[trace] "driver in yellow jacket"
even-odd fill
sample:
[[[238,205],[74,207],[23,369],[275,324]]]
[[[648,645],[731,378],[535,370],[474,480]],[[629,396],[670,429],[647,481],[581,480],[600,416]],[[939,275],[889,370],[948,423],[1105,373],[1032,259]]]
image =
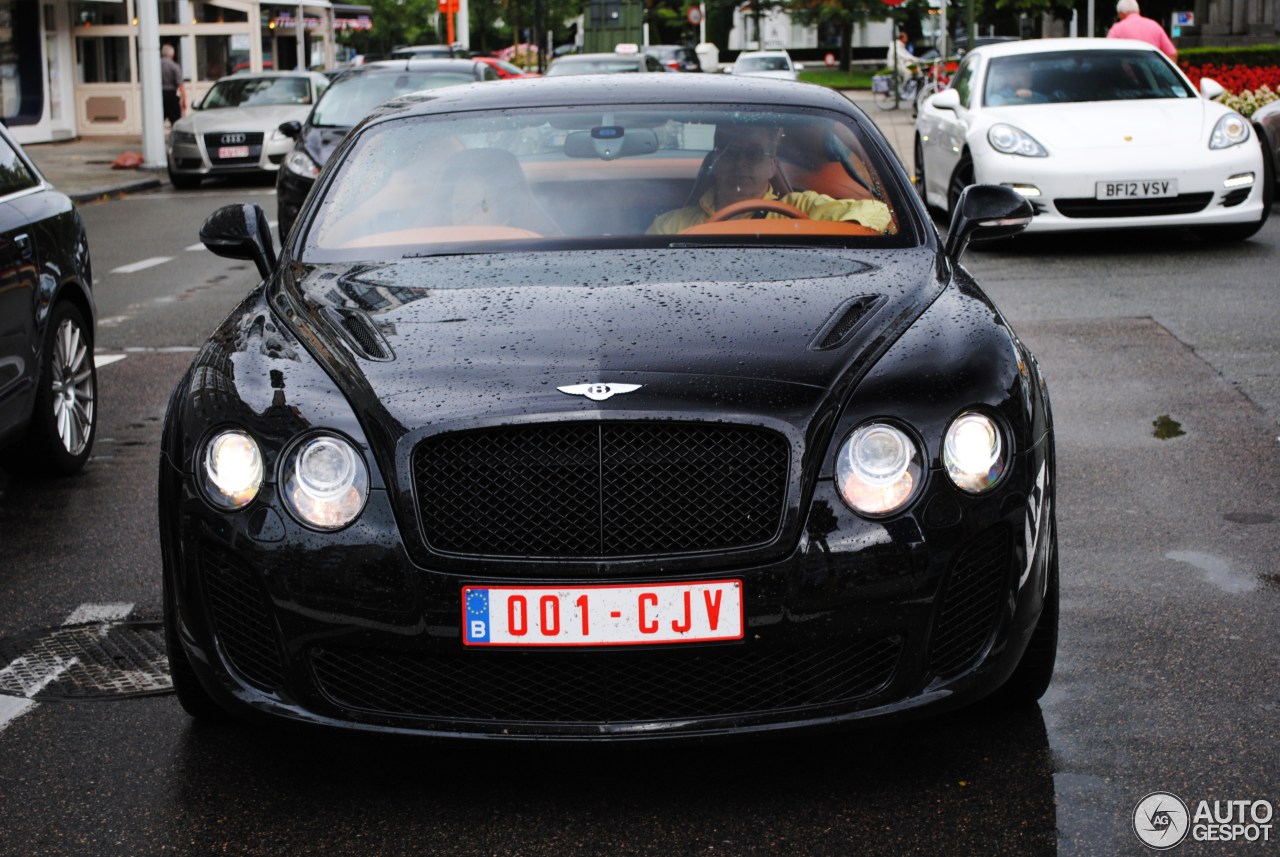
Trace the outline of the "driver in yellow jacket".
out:
[[[892,221],[888,206],[877,200],[840,200],[812,191],[793,192],[779,198],[768,185],[777,168],[776,155],[780,131],[776,128],[757,125],[721,126],[716,130],[710,170],[712,185],[696,204],[658,215],[647,230],[647,234],[674,234],[690,227],[704,223],[718,210],[733,203],[751,199],[779,199],[799,209],[813,219],[819,220],[856,222],[878,231],[885,231]],[[770,212],[766,217],[777,218],[786,216]]]

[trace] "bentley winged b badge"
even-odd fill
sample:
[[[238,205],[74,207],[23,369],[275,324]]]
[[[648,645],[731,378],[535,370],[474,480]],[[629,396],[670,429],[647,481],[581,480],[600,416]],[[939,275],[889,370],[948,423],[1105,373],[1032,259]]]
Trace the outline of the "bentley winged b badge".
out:
[[[585,396],[594,401],[603,401],[617,394],[629,393],[638,389],[644,385],[634,384],[625,384],[615,383],[611,384],[598,383],[584,384],[561,386],[556,389],[567,394]]]

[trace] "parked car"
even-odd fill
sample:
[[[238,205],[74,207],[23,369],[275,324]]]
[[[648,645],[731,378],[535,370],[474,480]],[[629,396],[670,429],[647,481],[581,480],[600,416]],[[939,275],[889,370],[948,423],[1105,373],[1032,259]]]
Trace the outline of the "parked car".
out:
[[[83,224],[74,204],[43,177],[6,128],[0,125],[0,465],[11,472],[64,476],[80,471],[92,452],[97,426],[97,384],[94,351],[96,316],[89,248]]]
[[[645,54],[653,57],[672,71],[685,72],[702,72],[701,63],[694,49],[686,46],[678,45],[647,45],[643,50]]]
[[[943,244],[884,137],[846,97],[821,87],[706,75],[546,79],[467,87],[387,104],[347,135],[277,257],[261,208],[236,204],[213,213],[200,232],[210,251],[255,262],[264,280],[211,336],[172,395],[163,431],[159,500],[168,657],[179,701],[197,718],[239,714],[359,730],[507,739],[615,740],[728,735],[907,717],[971,703],[998,691],[1018,705],[1043,693],[1054,667],[1058,606],[1052,417],[1038,363],[958,261],[969,239],[1010,235],[1031,217],[1027,202],[1007,187],[969,188]]]
[[[780,50],[745,52],[738,56],[730,70],[732,74],[742,76],[753,76],[795,81],[799,79],[798,74],[787,52]]]
[[[306,196],[327,160],[351,128],[380,103],[406,93],[480,81],[499,80],[498,73],[487,64],[473,60],[397,60],[373,62],[352,69],[331,83],[330,88],[302,122],[292,121],[280,125],[280,133],[293,142],[277,178],[278,229],[281,235],[287,234]]]
[[[654,57],[643,53],[618,53],[598,53],[568,54],[554,60],[549,67],[546,76],[555,77],[578,75],[668,72],[667,67]]]
[[[204,178],[212,176],[275,173],[292,145],[292,141],[278,130],[284,121],[303,120],[330,83],[323,74],[306,72],[266,72],[257,74],[239,73],[217,80],[192,112],[174,123],[169,139],[167,155],[168,175],[174,187],[189,189],[198,187]]]
[[[1280,101],[1274,101],[1257,109],[1251,117],[1251,121],[1264,144],[1271,161],[1270,170],[1274,182],[1280,184]]]
[[[1256,233],[1270,214],[1274,192],[1271,162],[1247,120],[1227,107],[1200,96],[1179,69],[1159,51],[1143,42],[1113,39],[1046,39],[978,47],[965,56],[947,89],[922,102],[916,124],[915,145],[916,181],[929,204],[954,211],[963,188],[976,182],[1010,185],[1029,198],[1036,213],[1028,231],[1114,230],[1120,228],[1193,227],[1209,239],[1242,240]]]
[[[491,66],[501,79],[517,79],[542,77],[539,72],[528,72],[512,63],[493,57],[473,57],[478,62]]]

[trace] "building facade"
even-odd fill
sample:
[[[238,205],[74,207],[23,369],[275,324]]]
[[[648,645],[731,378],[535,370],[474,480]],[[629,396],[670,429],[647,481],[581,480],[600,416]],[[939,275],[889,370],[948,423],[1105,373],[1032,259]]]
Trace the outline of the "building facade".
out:
[[[141,135],[141,98],[138,63],[138,23],[134,0],[0,0],[0,108],[3,120],[21,143],[46,142],[84,136]],[[188,105],[199,100],[217,78],[241,70],[328,68],[334,65],[336,31],[368,28],[372,25],[368,6],[338,6],[323,0],[158,0],[160,41],[172,45],[185,74]]]

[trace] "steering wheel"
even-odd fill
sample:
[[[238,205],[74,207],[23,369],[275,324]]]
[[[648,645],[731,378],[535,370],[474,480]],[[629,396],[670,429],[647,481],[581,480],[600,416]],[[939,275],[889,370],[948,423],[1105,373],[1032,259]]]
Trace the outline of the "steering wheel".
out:
[[[721,208],[706,221],[706,223],[719,223],[746,214],[761,211],[776,213],[794,219],[807,220],[811,219],[805,212],[790,204],[779,200],[757,199],[750,199],[729,204]]]

